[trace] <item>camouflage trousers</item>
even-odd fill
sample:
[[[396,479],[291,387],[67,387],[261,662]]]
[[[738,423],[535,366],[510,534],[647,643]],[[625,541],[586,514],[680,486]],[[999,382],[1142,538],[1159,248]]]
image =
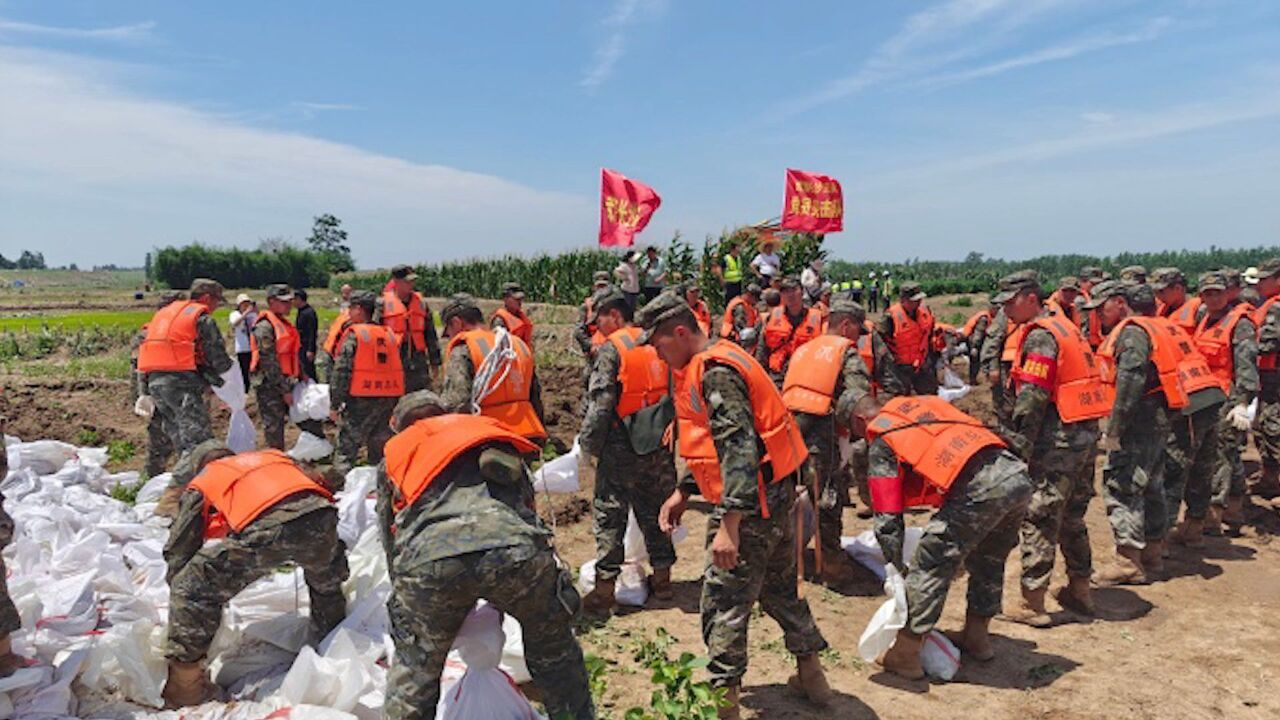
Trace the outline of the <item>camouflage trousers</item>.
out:
[[[739,525],[738,565],[728,571],[711,563],[710,545],[720,525],[718,516],[709,517],[706,540],[707,561],[700,603],[702,631],[710,659],[708,670],[713,687],[739,686],[748,666],[748,627],[753,608],[758,600],[762,610],[782,627],[786,649],[795,656],[813,655],[828,647],[812,616],[808,603],[798,596],[796,576],[797,570],[793,508],[796,493],[789,478],[770,486],[769,517],[743,516]]]
[[[573,634],[573,620],[580,608],[580,599],[567,572],[557,568],[552,550],[527,545],[495,549],[404,566],[393,560],[392,579],[393,592],[387,604],[396,654],[388,672],[384,717],[388,720],[428,720],[434,718],[440,695],[440,678],[448,653],[462,624],[480,598],[520,621],[529,672],[542,693],[550,717],[586,720],[595,717],[582,651]]]
[[[1072,578],[1089,578],[1092,573],[1092,555],[1085,517],[1090,501],[1094,497],[1095,449],[1092,445],[1084,449],[1055,448],[1033,457],[1029,470],[1034,487],[1030,502],[1020,528],[1021,583],[1024,590],[1039,590],[1048,586],[1059,547],[1063,556],[1068,576]]]
[[[1280,372],[1274,371],[1261,371],[1262,390],[1259,400],[1258,418],[1254,425],[1254,438],[1258,448],[1264,470],[1273,471],[1280,468]]]
[[[289,407],[284,400],[285,391],[267,388],[261,385],[256,388],[257,405],[263,428],[265,446],[283,451],[285,449],[285,426],[288,419]],[[297,424],[301,430],[323,439],[325,436],[323,422],[314,420],[307,420]]]
[[[430,389],[431,382],[430,368],[426,352],[412,351],[403,362],[403,367],[405,378],[405,395],[416,391]]]
[[[148,380],[150,394],[156,406],[156,416],[161,418],[162,428],[169,433],[171,444],[178,453],[177,463],[181,463],[186,455],[197,445],[213,438],[208,407],[205,398],[207,385],[196,373],[153,373]]]
[[[798,419],[809,451],[809,465],[816,481],[819,528],[819,537],[824,553],[842,553],[840,541],[842,531],[843,509],[848,500],[849,475],[841,465],[838,453],[834,416],[819,417],[800,415]]]
[[[352,397],[346,404],[338,420],[337,441],[334,464],[335,471],[343,478],[357,464],[361,447],[366,448],[368,464],[375,465],[382,461],[384,445],[393,436],[388,422],[399,398],[356,398]]]
[[[144,470],[149,477],[154,477],[165,472],[174,454],[174,442],[173,437],[176,433],[169,427],[167,422],[162,414],[154,413],[148,423],[148,446],[147,457]]]
[[[998,422],[1001,427],[1009,427],[1012,425],[1013,405],[1017,395],[1010,390],[1011,363],[1001,361],[999,365],[998,382],[992,386],[993,410]]]
[[[346,614],[346,601],[341,588],[349,573],[345,546],[336,534],[338,517],[336,508],[325,508],[307,513],[284,523],[257,530],[252,524],[243,532],[204,547],[174,577],[170,584],[170,621],[165,654],[169,659],[181,662],[194,662],[204,657],[221,622],[223,608],[234,596],[257,580],[276,572],[281,565],[292,563],[302,567],[309,593],[311,625],[319,637],[326,635],[343,620]]]
[[[21,628],[21,618],[8,592],[7,585],[7,572],[4,561],[3,556],[0,556],[0,638],[15,632]],[[12,538],[14,527],[13,518],[2,508],[3,496],[0,496],[0,549],[8,545]],[[6,469],[0,466],[0,471]]]
[[[1116,545],[1142,549],[1147,541],[1163,538],[1168,530],[1166,500],[1163,484],[1164,468],[1164,450],[1169,429],[1165,411],[1161,408],[1152,408],[1147,412],[1140,412],[1136,420],[1120,439],[1120,448],[1109,453],[1103,472],[1103,489],[1106,508]]]
[[[1185,501],[1187,518],[1203,519],[1207,516],[1212,492],[1212,481],[1218,458],[1219,430],[1219,410],[1216,406],[1202,409],[1191,416],[1171,415],[1171,436],[1166,448],[1164,487],[1166,501],[1167,531],[1178,523],[1179,510]]]
[[[922,364],[919,369],[912,365],[897,364],[895,369],[903,385],[912,395],[931,395],[936,394],[939,387],[936,375],[936,356],[929,356]]]
[[[982,463],[966,483],[962,477],[953,485],[942,506],[926,524],[911,567],[905,579],[908,610],[907,629],[922,636],[933,629],[940,619],[951,584],[962,563],[968,572],[967,613],[992,618],[1002,610],[1004,569],[1009,553],[1017,546],[1019,527],[1031,499],[1033,485],[1026,465],[1007,451],[985,452],[970,462]]]
[[[1229,414],[1235,403],[1229,402],[1222,405],[1218,420],[1218,433],[1217,456],[1212,478],[1212,504],[1219,507],[1226,507],[1229,497],[1243,497],[1247,488],[1242,459],[1242,454],[1247,438],[1247,433],[1236,429],[1229,419]]]
[[[674,461],[670,453],[663,449],[645,456],[635,455],[624,436],[615,441],[612,432],[597,465],[593,505],[593,528],[597,549],[596,577],[601,580],[616,579],[625,559],[624,539],[629,520],[629,512],[633,511],[644,538],[651,566],[655,569],[671,568],[676,562],[676,553],[670,537],[658,526],[658,513],[663,503],[674,491],[676,484]]]

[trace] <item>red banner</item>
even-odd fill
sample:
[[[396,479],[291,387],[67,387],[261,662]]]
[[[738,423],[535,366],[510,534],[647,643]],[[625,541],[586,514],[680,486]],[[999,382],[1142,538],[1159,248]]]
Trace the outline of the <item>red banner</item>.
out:
[[[602,188],[599,245],[606,247],[629,247],[633,245],[635,234],[643,230],[661,203],[661,199],[653,189],[643,183],[632,180],[612,170],[602,169]]]
[[[801,232],[829,233],[842,231],[843,209],[842,189],[838,181],[829,176],[787,169],[784,203],[781,225],[783,229]]]

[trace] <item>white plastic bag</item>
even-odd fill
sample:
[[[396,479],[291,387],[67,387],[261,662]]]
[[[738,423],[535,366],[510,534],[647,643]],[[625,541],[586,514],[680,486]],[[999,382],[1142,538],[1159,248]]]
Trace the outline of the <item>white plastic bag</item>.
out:
[[[921,653],[921,660],[924,671],[930,677],[946,681],[951,681],[959,670],[961,654],[959,649],[944,634],[932,629],[925,637]]]
[[[647,577],[642,565],[632,562],[624,562],[620,568],[620,574],[615,582],[615,600],[617,604],[642,608],[648,600],[648,588]],[[596,560],[592,559],[582,565],[579,572],[578,589],[582,595],[588,594],[594,589],[596,580],[595,568]]]
[[[857,536],[851,537],[846,536],[841,538],[841,546],[852,558],[870,570],[882,580],[886,579],[886,561],[873,530],[867,530]],[[909,568],[914,565],[915,552],[923,534],[923,529],[918,527],[909,527],[905,530],[903,553],[904,560]]]
[[[325,439],[304,431],[300,434],[295,446],[288,451],[288,455],[297,461],[316,461],[330,456],[333,452],[333,446]]]
[[[877,610],[868,624],[859,641],[859,654],[867,662],[873,661],[894,645],[898,631],[907,624],[908,614],[905,580],[895,567],[889,565],[884,585],[885,593],[890,597]],[[926,636],[921,652],[921,661],[926,675],[949,682],[955,675],[960,665],[960,652],[943,634],[931,630]]]
[[[506,638],[501,613],[487,604],[482,604],[471,612],[454,640],[452,656],[456,653],[458,660],[467,667],[461,678],[448,685],[442,680],[442,694],[436,717],[446,720],[534,720],[540,717],[512,680],[499,669]]]
[[[966,396],[973,389],[951,368],[947,365],[944,369],[944,379],[942,384],[938,391],[938,396],[951,403],[953,403]]]
[[[295,424],[308,420],[324,420],[329,417],[331,404],[330,405],[329,384],[319,384],[309,380],[296,384],[292,391],[292,403],[289,410],[290,420]]]
[[[231,413],[226,443],[228,448],[237,453],[253,450],[256,446],[256,432],[246,410],[247,396],[241,369],[234,363],[231,368],[221,376],[222,385],[212,388],[215,395],[227,406]]]
[[[568,494],[576,492],[580,489],[578,474],[578,466],[581,455],[580,445],[575,437],[573,446],[569,452],[542,465],[533,475],[533,485],[535,492],[541,493],[545,492],[555,494]]]
[[[629,512],[628,525],[624,537],[624,556],[626,562],[641,564],[648,562],[649,556],[643,533],[640,528],[633,509]],[[676,527],[671,536],[672,543],[678,545],[688,536],[688,528],[682,525]]]

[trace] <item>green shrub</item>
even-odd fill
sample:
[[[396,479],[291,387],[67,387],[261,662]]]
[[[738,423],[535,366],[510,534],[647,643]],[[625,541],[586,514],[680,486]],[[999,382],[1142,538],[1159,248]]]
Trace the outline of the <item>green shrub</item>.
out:
[[[967,295],[963,295],[954,299],[950,304],[957,307],[973,307],[973,298]]]
[[[98,447],[101,443],[99,434],[96,430],[88,428],[82,428],[76,436],[76,444],[81,446],[90,447]]]
[[[136,453],[136,447],[130,440],[112,440],[107,443],[108,459],[111,464],[123,464],[133,458]]]
[[[286,245],[270,250],[247,250],[236,248],[216,248],[199,244],[180,247],[165,247],[156,251],[153,271],[156,279],[171,288],[180,289],[188,288],[194,278],[212,278],[228,288],[259,288],[271,283],[283,282],[299,288],[322,287],[328,284],[327,257],[321,253]]]

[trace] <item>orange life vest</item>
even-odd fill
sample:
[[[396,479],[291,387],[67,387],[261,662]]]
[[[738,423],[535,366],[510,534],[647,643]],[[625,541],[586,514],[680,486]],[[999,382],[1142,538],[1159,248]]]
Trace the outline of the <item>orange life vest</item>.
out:
[[[331,357],[336,357],[345,326],[350,318],[350,313],[349,309],[342,309],[339,314],[331,324],[328,329],[326,337],[322,347],[327,354]]]
[[[584,299],[584,305],[588,321],[585,326],[587,331],[590,336],[590,343],[593,350],[597,349],[607,341],[607,337],[599,331],[596,324],[593,320],[595,314],[591,296]]]
[[[617,378],[620,384],[620,391],[616,408],[619,417],[625,418],[644,408],[655,404],[668,394],[669,369],[651,345],[637,343],[642,330],[635,327],[624,327],[611,334],[608,339],[618,352],[621,361]]]
[[[502,320],[508,332],[523,341],[529,348],[533,348],[533,325],[522,309],[518,315],[509,311],[504,307],[500,307],[495,312],[494,318]]]
[[[1006,329],[1006,333],[1001,354],[1001,362],[1012,365],[1017,359],[1017,354],[1025,328],[1025,324],[1015,323],[1007,320]]]
[[[947,335],[955,335],[956,331],[955,327],[951,325],[943,323],[937,323],[934,328],[932,335],[932,347],[935,352],[940,353],[946,349],[946,341]]]
[[[278,503],[291,495],[306,492],[318,494],[332,501],[333,497],[330,492],[307,475],[283,452],[271,448],[222,458],[211,462],[190,482],[189,487],[197,490],[203,495],[204,537],[210,539],[224,537],[230,532],[240,533],[251,523]]]
[[[398,497],[393,504],[394,510],[398,512],[414,504],[445,469],[456,459],[465,453],[484,444],[493,442],[507,444],[521,455],[538,451],[538,446],[493,418],[472,415],[446,414],[419,420],[390,439],[385,445],[384,456],[387,476],[398,491]]]
[[[423,352],[426,348],[425,329],[429,320],[429,310],[421,295],[415,291],[406,305],[393,290],[389,289],[383,293],[383,302],[381,322],[389,328],[396,335],[398,342],[402,343],[405,335],[411,336],[411,346],[415,352]]]
[[[781,395],[763,368],[740,347],[732,342],[721,340],[694,356],[680,375],[675,398],[675,406],[678,425],[678,450],[699,488],[700,494],[710,502],[719,504],[722,496],[723,483],[717,453],[711,432],[709,415],[702,395],[702,380],[708,363],[719,363],[732,368],[741,375],[746,383],[754,419],[754,428],[764,446],[766,455],[761,459],[761,465],[768,463],[772,470],[772,482],[779,482],[796,471],[808,457],[807,447],[794,418],[785,405]],[[763,475],[758,475],[759,492],[762,514],[768,516],[764,495]]]
[[[777,374],[783,372],[796,349],[821,334],[822,321],[820,312],[813,308],[806,309],[804,318],[798,326],[793,326],[787,315],[785,306],[778,306],[771,311],[764,330],[764,342],[769,351],[768,360],[769,369]]]
[[[877,477],[867,478],[876,512],[899,513],[909,507],[940,506],[960,473],[975,454],[988,447],[1006,448],[1003,441],[980,422],[957,409],[944,399],[931,395],[895,398],[888,401],[868,426],[867,435],[869,443],[881,438],[892,449],[899,461],[899,474],[895,477]]]
[[[925,305],[919,305],[914,319],[910,317],[900,303],[894,303],[888,311],[894,325],[894,335],[886,339],[889,343],[897,363],[911,365],[919,369],[928,355],[934,324],[933,316]]]
[[[989,310],[985,310],[970,316],[963,327],[962,332],[963,336],[967,339],[972,338],[976,330],[976,326],[983,318],[987,318],[988,324],[993,318],[993,313]]]
[[[782,398],[790,411],[822,416],[830,414],[833,409],[833,395],[841,372],[846,351],[855,343],[840,335],[824,334],[797,349],[793,355],[783,383]]]
[[[255,327],[264,322],[269,322],[274,330],[276,356],[282,372],[286,377],[297,378],[301,376],[301,366],[299,352],[301,344],[300,335],[295,327],[287,320],[270,311],[263,311],[255,323]],[[255,371],[259,368],[260,358],[256,337],[250,333],[251,355],[250,370]]]
[[[188,301],[176,301],[157,311],[150,322],[145,325],[146,334],[138,353],[138,372],[168,372],[193,371],[197,369],[198,363],[196,344],[198,338],[196,326],[199,318],[209,311],[205,304]]]
[[[527,438],[540,440],[547,437],[545,430],[530,400],[531,385],[534,373],[534,361],[529,347],[519,338],[511,335],[511,347],[516,356],[504,378],[496,375],[493,381],[500,382],[480,403],[480,414],[498,420],[515,432]],[[451,353],[459,344],[465,344],[471,358],[474,371],[478,370],[495,345],[495,332],[485,329],[475,329],[457,333],[449,343],[448,349]]]
[[[1061,316],[1078,325],[1077,309],[1074,304],[1068,304],[1064,303],[1062,298],[1058,291],[1055,291],[1045,303],[1053,313]]]
[[[1266,317],[1272,305],[1280,301],[1280,294],[1267,299],[1253,311],[1251,318],[1260,336],[1263,327],[1266,321]],[[1277,353],[1259,353],[1258,368],[1262,371],[1274,371],[1280,366],[1278,362]]]
[[[1101,314],[1097,307],[1087,312],[1088,332],[1087,341],[1095,351],[1100,348],[1105,341],[1107,336],[1102,332],[1102,323]]]
[[[1103,384],[1096,359],[1079,329],[1065,317],[1040,317],[1028,325],[1026,331],[1019,333],[1019,342],[1016,354],[1017,362],[1012,375],[1015,388],[1028,383],[1043,387],[1049,392],[1063,422],[1072,423],[1103,418],[1109,416],[1114,398],[1109,392],[1111,387]],[[1025,338],[1032,327],[1039,327],[1051,333],[1056,341],[1058,350],[1056,360],[1024,353]]]
[[[735,307],[741,306],[746,314],[747,327],[754,327],[759,320],[759,310],[752,304],[747,302],[741,294],[731,299],[726,307],[723,317],[720,332],[720,338],[738,340],[738,334],[734,327],[733,312]]]
[[[1190,335],[1195,333],[1199,323],[1197,317],[1198,312],[1203,302],[1198,296],[1186,297],[1183,304],[1169,314],[1168,318]]]
[[[711,315],[708,307],[705,301],[699,300],[697,306],[691,306],[691,310],[699,327],[705,336],[711,337]]]
[[[404,393],[404,374],[396,336],[385,326],[365,323],[351,325],[343,335],[344,341],[347,334],[354,334],[357,344],[351,379],[350,395],[354,397],[401,397]]]
[[[1169,407],[1173,409],[1188,407],[1191,394],[1212,387],[1218,387],[1218,382],[1202,355],[1195,347],[1193,339],[1179,327],[1167,318],[1132,316],[1126,318],[1113,329],[1097,352],[1102,380],[1112,388],[1109,392],[1113,395],[1116,380],[1115,345],[1122,329],[1129,324],[1136,324],[1146,332],[1152,343],[1152,361],[1156,368],[1161,390]]]
[[[1240,303],[1229,310],[1211,326],[1208,313],[1198,324],[1193,339],[1196,347],[1204,358],[1209,368],[1224,391],[1229,393],[1234,379],[1233,335],[1237,324],[1241,319],[1247,317],[1250,309],[1246,303]]]

